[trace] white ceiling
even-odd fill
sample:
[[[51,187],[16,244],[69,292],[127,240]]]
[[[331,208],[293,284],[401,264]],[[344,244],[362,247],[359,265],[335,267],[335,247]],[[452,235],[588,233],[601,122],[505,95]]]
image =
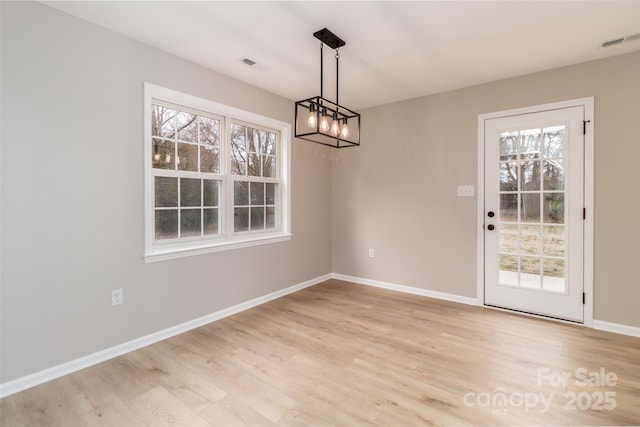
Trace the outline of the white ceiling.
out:
[[[148,1],[97,2],[93,1],[43,2],[53,7],[157,48],[293,100],[319,95],[319,42],[312,34],[325,26],[348,43],[340,51],[340,103],[357,109],[445,91],[529,73],[640,50],[640,39],[605,48],[600,47],[604,41],[640,33],[640,0],[626,1],[533,1],[529,2],[485,1],[398,1],[316,2],[300,1],[278,2],[218,2],[210,1],[188,2]],[[325,49],[325,98],[335,99],[335,63],[331,49]],[[251,68],[240,61],[246,56],[258,63]]]

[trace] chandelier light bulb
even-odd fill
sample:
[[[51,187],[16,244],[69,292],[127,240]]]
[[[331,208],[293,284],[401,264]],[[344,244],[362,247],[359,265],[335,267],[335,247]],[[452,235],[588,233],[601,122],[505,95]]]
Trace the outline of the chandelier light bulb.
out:
[[[165,158],[165,162],[168,163],[171,161],[171,156],[170,154],[166,154]]]
[[[313,102],[310,106],[310,109],[307,122],[308,126],[315,129],[317,121],[316,116],[316,110],[314,105]]]
[[[155,153],[153,159],[154,157],[154,161],[157,161],[155,162],[159,161],[161,156],[160,157],[160,153]]]
[[[347,123],[347,119],[345,118],[342,126],[341,133],[341,137],[345,139],[348,138],[349,134],[349,131]]]
[[[326,109],[323,109],[322,114],[322,116],[320,122],[320,128],[322,132],[326,132],[329,130],[329,126],[328,119],[326,113]]]
[[[332,127],[332,131],[333,135],[337,136],[340,132],[340,127],[336,112],[333,115]]]

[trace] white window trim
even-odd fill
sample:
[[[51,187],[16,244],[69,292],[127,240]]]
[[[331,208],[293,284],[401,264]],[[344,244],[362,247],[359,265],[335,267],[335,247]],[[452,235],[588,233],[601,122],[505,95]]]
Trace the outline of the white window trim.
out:
[[[290,181],[291,125],[285,122],[218,103],[145,82],[144,87],[144,136],[145,212],[144,237],[145,241],[144,258],[145,262],[153,262],[209,253],[267,244],[286,241],[291,239],[290,215],[291,201]],[[280,147],[281,153],[279,169],[281,182],[280,217],[281,224],[278,230],[252,233],[232,233],[206,240],[188,240],[178,241],[172,244],[154,244],[153,170],[152,163],[151,119],[152,103],[154,99],[188,107],[212,113],[225,119],[223,134],[226,134],[232,119],[280,131]],[[228,154],[226,144],[222,143],[221,148],[221,157],[227,161]],[[229,200],[227,189],[222,189],[225,202]],[[222,215],[227,216],[229,205],[221,209]]]

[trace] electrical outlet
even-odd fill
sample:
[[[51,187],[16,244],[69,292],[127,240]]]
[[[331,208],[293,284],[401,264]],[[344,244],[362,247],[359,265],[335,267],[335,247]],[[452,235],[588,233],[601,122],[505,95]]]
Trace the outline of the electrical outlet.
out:
[[[374,256],[375,258],[375,252],[373,248],[370,248],[369,251],[369,257],[373,258]]]
[[[113,306],[122,304],[123,302],[123,290],[121,289],[115,289],[117,290],[112,290],[112,304]]]

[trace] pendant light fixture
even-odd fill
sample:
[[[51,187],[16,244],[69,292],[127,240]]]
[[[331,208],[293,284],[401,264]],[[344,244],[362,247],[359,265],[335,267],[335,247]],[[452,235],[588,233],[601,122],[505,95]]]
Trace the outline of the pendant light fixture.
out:
[[[339,48],[347,44],[326,28],[312,34],[321,42],[320,49],[320,95],[295,102],[295,137],[336,148],[360,146],[360,114],[339,104]],[[335,103],[323,97],[323,50],[324,44],[335,50],[336,64],[336,92]]]

